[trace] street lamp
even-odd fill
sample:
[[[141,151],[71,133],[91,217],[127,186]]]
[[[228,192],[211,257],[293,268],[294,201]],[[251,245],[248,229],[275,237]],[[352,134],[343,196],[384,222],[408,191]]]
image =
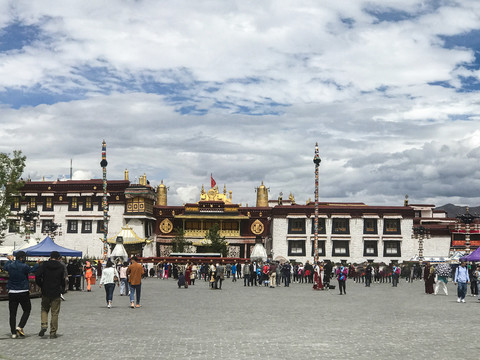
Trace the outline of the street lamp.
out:
[[[28,241],[30,238],[30,234],[31,232],[35,232],[34,225],[34,221],[39,215],[39,213],[29,208],[27,208],[21,215],[26,225],[25,226],[26,237],[25,241]]]
[[[466,213],[461,215],[457,216],[458,221],[464,224],[465,224],[465,253],[467,256],[470,252],[470,224],[471,224],[480,216],[473,215],[469,213],[469,209],[467,206],[466,211]],[[461,231],[461,226],[458,222],[457,225],[457,231]]]
[[[422,226],[417,226],[419,227],[413,227],[414,238],[419,240],[418,241],[419,259],[420,266],[422,263],[423,259],[424,241],[425,237],[430,239],[430,235],[429,230]]]
[[[319,156],[318,141],[315,146],[315,152],[314,156],[313,161],[315,165],[315,202],[314,225],[314,264],[316,265],[318,261],[318,203],[319,193],[318,189],[319,185],[319,167],[321,160]]]
[[[60,227],[61,229],[61,224],[57,224],[52,222],[48,222],[50,223],[45,224],[45,231],[49,237],[53,240],[54,240],[54,238],[57,234],[56,230],[57,231]]]

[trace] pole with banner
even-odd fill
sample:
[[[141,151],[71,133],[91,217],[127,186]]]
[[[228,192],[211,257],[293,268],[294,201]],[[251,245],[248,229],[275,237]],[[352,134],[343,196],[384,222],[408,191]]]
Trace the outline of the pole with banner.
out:
[[[103,218],[103,231],[104,235],[103,240],[103,259],[106,260],[108,255],[108,245],[107,241],[108,229],[108,208],[107,185],[107,172],[106,170],[108,163],[106,159],[106,143],[103,139],[102,146],[102,159],[100,163],[103,171],[103,196],[102,200]]]

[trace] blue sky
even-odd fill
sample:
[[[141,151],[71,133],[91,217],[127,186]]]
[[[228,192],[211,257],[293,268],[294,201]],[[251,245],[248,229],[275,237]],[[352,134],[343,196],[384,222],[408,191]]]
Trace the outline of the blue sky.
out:
[[[359,1],[355,2],[321,1],[248,1],[176,2],[146,1],[65,2],[39,0],[33,4],[27,1],[7,1],[0,4],[0,91],[1,153],[21,149],[28,157],[25,177],[55,179],[69,173],[70,158],[74,160],[74,178],[94,178],[102,176],[98,163],[102,139],[107,139],[110,179],[121,178],[126,167],[135,178],[146,173],[152,185],[162,180],[170,186],[169,203],[176,204],[197,200],[202,183],[208,185],[210,172],[233,193],[235,202],[255,203],[254,187],[263,181],[271,188],[271,198],[292,192],[300,204],[313,197],[313,150],[318,140],[321,156],[320,197],[326,200],[401,205],[406,193],[412,202],[440,204],[449,203],[479,205],[480,172],[477,165],[480,155],[479,125],[480,57],[480,3],[469,1]]]

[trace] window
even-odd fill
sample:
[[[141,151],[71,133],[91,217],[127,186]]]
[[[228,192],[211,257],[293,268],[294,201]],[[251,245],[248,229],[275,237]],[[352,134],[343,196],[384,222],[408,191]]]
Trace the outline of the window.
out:
[[[378,256],[378,245],[377,241],[365,241],[364,244],[364,252],[363,256],[367,257],[374,257]]]
[[[92,199],[91,197],[87,197],[84,199],[84,203],[83,210],[85,211],[89,211],[93,210],[93,204]]]
[[[37,205],[36,198],[34,197],[30,197],[27,205],[27,208],[33,210],[37,210]]]
[[[78,231],[78,220],[68,220],[68,225],[67,232],[70,233],[77,233]]]
[[[85,220],[83,221],[82,222],[82,233],[91,233],[92,231],[92,221],[90,220]]]
[[[153,226],[151,222],[146,222],[145,225],[145,237],[150,237],[152,235],[153,231]]]
[[[224,221],[222,224],[222,228],[223,230],[232,231],[237,231],[238,229],[238,222],[232,221]]]
[[[51,220],[42,220],[42,224],[41,231],[43,233],[47,233],[47,229],[53,221]]]
[[[201,230],[201,222],[199,221],[193,221],[189,220],[185,222],[185,230]]]
[[[144,213],[145,211],[145,199],[140,197],[136,197],[132,199],[128,199],[126,205],[126,212],[129,213]]]
[[[384,234],[401,234],[400,225],[400,219],[384,219]]]
[[[332,252],[332,256],[349,256],[349,241],[339,240],[334,240],[333,243]]]
[[[12,202],[11,205],[11,210],[14,211],[20,211],[20,197],[14,197]]]
[[[214,226],[217,225],[220,230],[220,228],[218,224],[216,221],[204,221],[203,224],[204,228],[202,229],[207,230],[208,230]]]
[[[325,240],[317,240],[317,244],[318,256],[320,256],[322,257],[326,255],[325,250]],[[314,241],[312,241],[311,244],[312,249],[311,252],[311,256],[314,256]]]
[[[9,225],[8,229],[9,233],[15,233],[19,231],[20,223],[18,220],[9,220]]]
[[[325,222],[325,218],[319,218],[318,221],[318,234],[325,234],[326,232]],[[314,234],[315,219],[312,219],[311,233]]]
[[[69,211],[77,211],[79,210],[78,205],[78,197],[74,196],[75,197],[71,197],[69,201]]]
[[[335,234],[349,234],[349,219],[341,218],[333,218],[332,221],[332,233]]]
[[[399,257],[401,256],[401,252],[400,241],[386,241],[388,242],[384,242],[384,256],[387,257]]]
[[[103,233],[104,231],[104,221],[102,220],[97,220],[97,233]]]
[[[43,211],[52,211],[54,210],[53,205],[53,198],[51,197],[46,197],[45,199],[44,197],[43,207]]]
[[[288,256],[305,256],[305,241],[303,240],[292,240],[288,241]]]
[[[288,233],[293,234],[305,234],[305,220],[304,218],[300,219],[295,218],[291,219],[288,219]]]
[[[366,218],[365,220],[364,218],[364,234],[377,234],[377,219],[370,219]]]

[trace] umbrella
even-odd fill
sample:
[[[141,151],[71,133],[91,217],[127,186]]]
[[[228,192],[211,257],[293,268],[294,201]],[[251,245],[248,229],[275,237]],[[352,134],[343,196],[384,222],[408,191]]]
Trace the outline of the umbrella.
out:
[[[450,276],[451,272],[451,268],[449,264],[445,263],[442,263],[437,265],[435,271],[438,276],[446,276],[446,277]]]

